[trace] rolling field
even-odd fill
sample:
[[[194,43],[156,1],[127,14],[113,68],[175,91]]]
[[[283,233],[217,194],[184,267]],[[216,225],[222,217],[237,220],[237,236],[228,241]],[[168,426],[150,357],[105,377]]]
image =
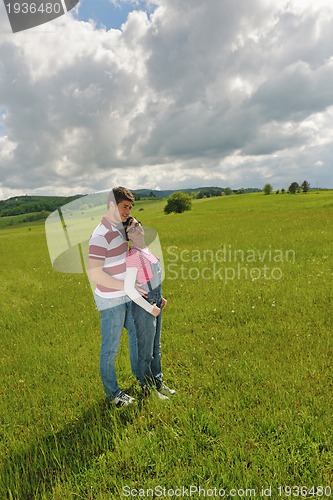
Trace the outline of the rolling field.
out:
[[[333,384],[332,365],[333,191],[292,195],[247,194],[194,201],[190,212],[165,216],[163,212],[165,201],[138,202],[132,212],[143,224],[157,229],[163,250],[165,274],[163,287],[168,306],[163,316],[162,351],[165,382],[178,391],[170,401],[140,400],[140,390],[130,371],[125,330],[118,359],[118,378],[123,389],[138,399],[132,407],[120,409],[106,407],[99,375],[99,320],[86,274],[59,274],[51,266],[42,222],[0,229],[1,280],[0,356],[0,499],[95,499],[102,500],[141,497],[208,497],[243,498],[256,497],[287,498],[293,496],[313,498],[333,498],[333,450],[332,446]]]

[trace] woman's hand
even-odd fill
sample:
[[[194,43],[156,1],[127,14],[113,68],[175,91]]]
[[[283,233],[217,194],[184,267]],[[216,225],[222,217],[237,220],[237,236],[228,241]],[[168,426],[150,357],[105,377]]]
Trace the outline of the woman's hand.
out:
[[[167,300],[163,297],[162,298],[162,305],[161,309],[164,310],[166,308],[167,304]]]
[[[160,314],[161,310],[156,304],[153,304],[153,310],[151,314],[155,317],[156,317]]]

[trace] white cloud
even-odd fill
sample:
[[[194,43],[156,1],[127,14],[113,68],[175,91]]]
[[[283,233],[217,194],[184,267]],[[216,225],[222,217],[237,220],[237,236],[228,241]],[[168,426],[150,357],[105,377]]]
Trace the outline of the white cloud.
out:
[[[12,193],[70,193],[94,191],[118,183],[133,187],[179,187],[209,184],[237,187],[262,186],[267,180],[277,187],[288,187],[291,180],[315,182],[314,177],[323,186],[333,186],[333,177],[329,160],[332,155],[333,61],[333,5],[329,2],[270,2],[266,0],[212,0],[204,3],[200,0],[158,0],[155,12],[149,15],[141,11],[131,12],[121,31],[100,29],[67,15],[47,25],[12,35],[2,19],[0,28],[0,198]]]

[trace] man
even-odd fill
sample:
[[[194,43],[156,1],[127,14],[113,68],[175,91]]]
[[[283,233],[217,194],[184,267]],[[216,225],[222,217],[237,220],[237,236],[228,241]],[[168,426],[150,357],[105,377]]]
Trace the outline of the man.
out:
[[[107,205],[108,211],[103,217],[101,222],[94,231],[89,242],[89,277],[96,285],[94,296],[97,308],[100,312],[101,335],[102,339],[100,354],[100,373],[107,400],[115,403],[117,407],[126,406],[132,403],[134,399],[122,391],[119,387],[115,370],[115,359],[117,355],[122,331],[124,326],[128,329],[130,356],[132,371],[137,377],[137,344],[134,323],[130,314],[129,303],[124,291],[124,283],[126,272],[126,260],[128,245],[123,226],[130,214],[134,201],[134,196],[129,190],[123,187],[116,187],[109,194]]]

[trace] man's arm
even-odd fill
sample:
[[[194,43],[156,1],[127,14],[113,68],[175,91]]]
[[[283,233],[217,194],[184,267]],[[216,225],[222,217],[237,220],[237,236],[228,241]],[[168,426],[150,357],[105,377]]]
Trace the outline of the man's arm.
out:
[[[124,290],[124,281],[119,280],[110,275],[103,271],[104,260],[100,260],[91,258],[89,258],[89,264],[88,273],[90,280],[97,284],[98,284],[111,289]]]

